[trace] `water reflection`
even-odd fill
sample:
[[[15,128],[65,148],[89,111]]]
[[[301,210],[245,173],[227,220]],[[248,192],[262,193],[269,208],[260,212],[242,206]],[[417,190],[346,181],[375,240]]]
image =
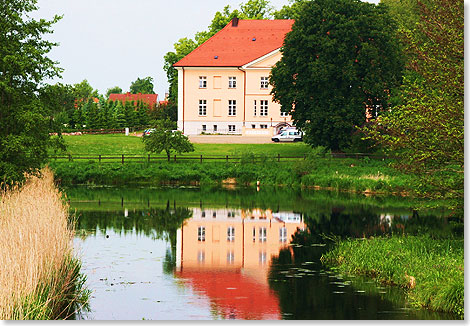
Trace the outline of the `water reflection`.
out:
[[[89,286],[94,292],[91,302],[91,311],[81,317],[88,319],[342,319],[452,319],[449,315],[416,310],[409,307],[400,289],[382,288],[369,280],[346,277],[325,269],[318,260],[328,247],[327,238],[333,236],[348,236],[361,237],[380,234],[401,233],[430,233],[437,236],[463,232],[463,228],[449,219],[440,217],[440,212],[417,212],[402,206],[394,199],[379,199],[346,196],[335,193],[317,193],[275,190],[259,191],[246,190],[156,189],[95,189],[75,188],[67,191],[71,206],[77,217],[77,244],[81,249],[83,268],[88,277]]]

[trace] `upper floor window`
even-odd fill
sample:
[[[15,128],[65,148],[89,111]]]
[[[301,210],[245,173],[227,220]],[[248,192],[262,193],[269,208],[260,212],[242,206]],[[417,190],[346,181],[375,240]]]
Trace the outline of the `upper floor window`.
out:
[[[227,228],[227,241],[232,242],[235,240],[235,228],[232,226],[231,226]]]
[[[199,115],[202,116],[206,116],[207,112],[207,100],[199,100]]]
[[[199,88],[207,88],[207,77],[205,76],[200,76],[199,79]]]
[[[287,240],[287,231],[286,227],[281,227],[279,230],[279,241],[282,242],[286,242]]]
[[[259,241],[262,242],[266,242],[267,238],[267,231],[266,227],[260,227],[259,230]]]
[[[268,77],[261,77],[260,86],[261,89],[268,89],[268,83],[269,85]]]
[[[268,100],[260,100],[260,116],[267,116],[268,114]]]
[[[234,218],[235,216],[235,212],[231,211],[230,210],[227,214],[227,217],[230,218]]]
[[[229,77],[229,86],[227,87],[232,88],[236,88],[236,77]]]
[[[228,113],[229,116],[235,116],[236,114],[236,100],[229,100]]]
[[[281,111],[280,114],[281,117],[287,117],[288,115],[288,113],[286,112]]]
[[[198,226],[198,241],[205,241],[205,227],[200,226],[199,228]]]

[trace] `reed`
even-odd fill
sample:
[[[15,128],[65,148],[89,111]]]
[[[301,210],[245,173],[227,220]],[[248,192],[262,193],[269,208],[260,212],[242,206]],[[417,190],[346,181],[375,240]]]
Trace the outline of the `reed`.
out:
[[[73,224],[69,219],[68,208],[62,199],[62,195],[54,185],[52,171],[44,169],[41,177],[29,177],[27,182],[21,188],[17,187],[1,193],[0,216],[0,319],[55,319],[70,318],[79,306],[85,305],[89,294],[84,285],[85,279],[80,273],[80,262],[73,254],[73,242],[74,231]]]

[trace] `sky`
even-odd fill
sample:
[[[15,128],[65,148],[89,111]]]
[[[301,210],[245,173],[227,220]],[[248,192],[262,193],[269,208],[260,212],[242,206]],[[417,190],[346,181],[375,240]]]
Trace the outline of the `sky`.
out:
[[[165,53],[173,50],[173,44],[183,37],[193,37],[196,32],[206,30],[216,12],[221,11],[225,5],[230,5],[231,9],[238,9],[240,4],[247,1],[229,0],[77,0],[38,0],[39,10],[30,15],[36,19],[41,18],[49,20],[55,15],[63,15],[62,19],[53,26],[54,33],[45,37],[60,44],[51,50],[49,57],[55,61],[59,62],[58,66],[64,69],[61,79],[50,80],[49,83],[60,82],[66,84],[74,84],[86,79],[94,89],[98,89],[101,94],[105,94],[107,89],[116,86],[121,87],[124,92],[129,90],[130,84],[138,78],[150,77],[154,78],[154,90],[162,101],[165,93],[169,91],[166,75],[163,69]],[[288,0],[270,0],[271,5],[277,10],[288,4]],[[379,0],[367,0],[376,4]]]

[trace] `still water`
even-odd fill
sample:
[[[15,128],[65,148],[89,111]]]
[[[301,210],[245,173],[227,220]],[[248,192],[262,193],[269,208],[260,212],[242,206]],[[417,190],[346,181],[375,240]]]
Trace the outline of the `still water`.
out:
[[[332,236],[362,237],[390,233],[404,233],[431,232],[445,235],[452,231],[443,211],[412,211],[413,203],[401,198],[369,197],[339,193],[285,189],[257,189],[241,188],[234,189],[164,188],[92,188],[76,187],[65,190],[73,213],[77,218],[77,232],[75,246],[83,264],[82,271],[87,277],[87,286],[92,292],[89,309],[81,312],[76,318],[102,320],[143,320],[302,319],[455,319],[453,315],[414,309],[406,300],[404,293],[399,288],[383,287],[369,279],[342,275],[326,268],[320,263],[320,257],[328,248]]]

